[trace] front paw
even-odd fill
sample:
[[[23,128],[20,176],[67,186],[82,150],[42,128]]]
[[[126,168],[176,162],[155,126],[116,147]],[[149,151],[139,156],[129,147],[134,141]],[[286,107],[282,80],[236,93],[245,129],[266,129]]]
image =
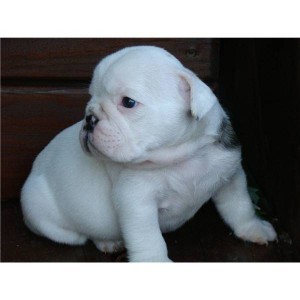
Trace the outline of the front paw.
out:
[[[125,248],[123,242],[124,241],[118,240],[119,241],[107,240],[101,240],[103,241],[97,240],[93,240],[94,243],[97,248],[102,252],[106,254],[109,253],[113,254],[114,253],[119,253],[125,250]]]
[[[273,227],[269,222],[255,218],[250,221],[239,226],[235,233],[236,236],[244,240],[263,245],[264,244],[268,244],[269,241],[274,241],[277,237],[276,233]]]

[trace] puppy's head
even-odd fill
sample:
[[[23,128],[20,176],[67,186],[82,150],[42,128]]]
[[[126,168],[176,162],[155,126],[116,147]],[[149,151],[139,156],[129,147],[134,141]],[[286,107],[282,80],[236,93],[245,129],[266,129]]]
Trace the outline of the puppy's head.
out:
[[[90,89],[91,99],[86,108],[85,118],[81,129],[80,138],[83,149],[89,154],[112,160],[117,162],[136,163],[147,161],[153,151],[162,148],[182,144],[192,137],[198,121],[202,119],[217,101],[211,90],[190,71],[184,67],[178,60],[166,51],[160,48],[148,46],[126,48],[110,55],[101,61],[95,69]]]

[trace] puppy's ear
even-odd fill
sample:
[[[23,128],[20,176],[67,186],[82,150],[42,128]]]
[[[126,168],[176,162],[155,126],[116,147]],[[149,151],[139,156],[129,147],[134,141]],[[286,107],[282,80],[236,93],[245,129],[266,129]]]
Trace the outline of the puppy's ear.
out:
[[[181,80],[181,91],[184,92],[185,96],[189,102],[192,116],[196,119],[199,120],[212,108],[217,101],[216,97],[210,88],[197,77],[194,73],[187,69],[185,69],[179,73]]]

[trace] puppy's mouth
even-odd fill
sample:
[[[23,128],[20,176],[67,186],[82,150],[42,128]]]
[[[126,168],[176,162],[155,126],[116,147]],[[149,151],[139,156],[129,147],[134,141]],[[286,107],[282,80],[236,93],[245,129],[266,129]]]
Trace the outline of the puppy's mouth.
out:
[[[110,160],[110,158],[103,153],[95,146],[91,140],[90,135],[87,131],[83,130],[81,130],[80,137],[80,143],[82,148],[84,152],[85,153],[90,156],[100,157],[103,160]]]
[[[84,131],[86,130],[81,130],[80,137],[80,143],[82,147],[83,151],[89,154],[91,154],[91,152],[89,146],[89,139],[88,132]]]
[[[83,151],[86,155],[101,159],[107,161],[111,161],[123,163],[135,163],[136,159],[139,164],[140,156],[137,150],[133,147],[129,149],[122,149],[122,145],[121,140],[122,140],[121,133],[119,134],[112,135],[112,133],[108,131],[108,134],[102,132],[98,130],[100,132],[90,132],[86,129],[85,122],[81,129],[79,136],[81,147]],[[94,135],[101,133],[99,135]],[[103,137],[101,134],[103,133]]]

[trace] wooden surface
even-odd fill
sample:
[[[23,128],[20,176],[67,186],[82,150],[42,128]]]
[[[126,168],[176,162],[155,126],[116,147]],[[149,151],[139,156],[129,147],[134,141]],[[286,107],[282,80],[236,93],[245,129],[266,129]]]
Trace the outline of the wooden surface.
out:
[[[87,39],[2,39],[2,77],[6,79],[25,79],[67,79],[89,81],[95,66],[103,57],[124,47],[140,45],[154,45],[164,48],[169,51],[188,67],[193,69],[200,76],[205,79],[212,79],[216,80],[218,75],[218,39],[134,39]]]
[[[295,251],[287,234],[279,231],[279,243],[271,243],[267,246],[262,246],[242,241],[236,238],[220,218],[212,203],[208,203],[198,212],[194,218],[178,230],[172,233],[168,233],[164,235],[168,248],[170,258],[175,262],[289,262],[300,261],[299,253]],[[55,243],[49,240],[31,233],[24,225],[19,205],[19,201],[9,201],[2,203],[2,213],[1,211],[2,225],[1,262],[127,262],[126,252],[118,254],[105,254],[98,251],[91,241],[84,246],[69,246]]]

